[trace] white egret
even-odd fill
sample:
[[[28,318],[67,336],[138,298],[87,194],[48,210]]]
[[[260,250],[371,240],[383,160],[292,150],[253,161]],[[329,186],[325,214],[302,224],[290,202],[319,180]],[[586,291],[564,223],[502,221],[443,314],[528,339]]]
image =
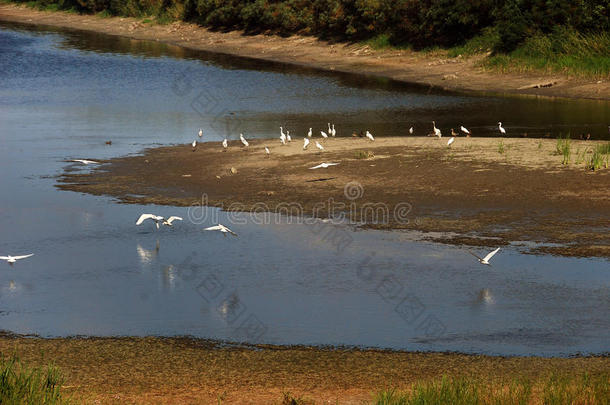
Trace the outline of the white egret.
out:
[[[413,135],[412,134],[414,133],[414,129],[415,128],[411,127],[409,129],[409,134]]]
[[[248,147],[249,145],[248,141],[244,138],[243,134],[240,133],[240,140],[245,147]]]
[[[468,134],[470,134],[470,131],[466,128],[464,126],[460,126],[460,130],[465,133]]]
[[[315,144],[317,148],[321,151],[325,150],[324,149],[324,147],[317,141],[315,141]]]
[[[283,132],[280,136],[280,141],[282,145],[286,145],[286,136]]]
[[[488,254],[483,258],[480,257],[469,250],[469,253],[478,259],[478,261],[482,264],[486,265],[490,265],[489,260],[501,249],[499,248],[496,249]]]
[[[200,127],[198,134],[199,137],[201,138],[203,134],[203,132],[201,128]]]
[[[85,165],[94,164],[98,164],[101,163],[96,161],[84,159],[74,159],[70,161],[73,162],[75,162],[84,164]]]
[[[283,128],[284,127],[280,126],[280,135],[281,133],[280,137],[286,138],[286,136],[283,130]]]
[[[209,228],[204,228],[204,230],[209,231],[219,231],[223,233],[226,237],[227,232],[237,237],[238,235],[234,232],[225,226],[221,224],[217,224],[219,225],[208,227]]]
[[[0,260],[3,260],[7,261],[8,264],[12,266],[17,260],[28,258],[34,255],[35,254],[27,254],[29,255],[13,256],[9,256],[11,255],[5,256],[0,256]]]
[[[304,138],[303,150],[306,150],[310,142],[308,138]]]
[[[308,137],[312,137],[312,128],[309,128],[308,134],[307,135]]]
[[[225,151],[227,150],[228,146],[228,142],[226,138],[225,138],[222,143],[223,149]]]
[[[326,163],[324,162],[320,164],[313,167],[308,168],[311,169],[315,169],[324,168],[328,168],[328,167],[337,165],[340,163]]]
[[[320,131],[322,137],[324,138],[328,138],[328,136],[324,131]]]
[[[331,125],[332,124],[328,123],[328,132],[326,133],[331,134],[332,134]]]
[[[166,219],[162,216],[158,216],[153,214],[142,214],[138,219],[136,222],[136,225],[141,225],[144,221],[148,219],[152,219],[155,223],[155,224],[158,230],[159,228],[159,223],[161,223],[168,226],[173,226],[172,223],[174,220],[178,220],[182,221],[184,219],[183,218],[176,216],[170,216],[170,217]]]
[[[192,150],[194,151],[196,150],[197,142],[198,141],[194,140],[191,145],[192,145]]]
[[[374,141],[375,140],[372,134],[367,130],[366,132],[366,136],[370,141]]]
[[[499,130],[502,134],[506,134],[506,130],[502,127],[502,123],[500,122],[498,122],[498,126]]]
[[[335,125],[333,124],[332,123],[332,128],[331,133],[332,137],[335,137],[336,135]]]
[[[433,128],[435,136],[441,138],[442,136],[441,130],[436,127],[435,125],[435,121],[431,121],[433,122]]]
[[[448,140],[447,145],[448,147],[452,145],[454,143],[455,139],[455,137],[452,137]]]
[[[289,131],[287,131],[286,136],[286,138],[287,142],[291,142],[291,137],[289,133]]]
[[[270,149],[269,151],[268,147],[265,146],[265,152],[268,158],[270,155]]]

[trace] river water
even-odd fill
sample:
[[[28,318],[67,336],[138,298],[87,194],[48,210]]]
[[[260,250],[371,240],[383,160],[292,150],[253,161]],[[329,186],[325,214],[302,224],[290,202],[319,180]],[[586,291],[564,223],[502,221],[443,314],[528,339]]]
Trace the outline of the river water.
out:
[[[608,137],[610,102],[495,97],[442,92],[373,78],[331,73],[186,50],[166,45],[87,33],[0,23],[0,255],[36,254],[12,266],[0,262],[0,330],[47,336],[94,335],[183,335],[258,343],[368,346],[410,350],[456,351],[507,355],[518,354],[559,355],[608,352],[610,337],[610,266],[607,259],[524,255],[516,244],[500,250],[491,267],[479,265],[464,248],[421,242],[413,232],[361,230],[345,224],[297,223],[285,217],[273,216],[263,223],[244,215],[238,218],[212,208],[199,209],[197,222],[185,207],[121,205],[111,199],[56,190],[54,178],[64,170],[81,170],[65,160],[77,158],[100,159],[136,153],[147,147],[191,142],[202,127],[205,140],[236,139],[240,131],[250,138],[278,136],[280,124],[302,137],[310,126],[322,131],[329,121],[336,124],[339,137],[367,127],[377,136],[402,135],[413,125],[417,136],[430,132],[432,119],[444,131],[464,125],[476,135],[497,136],[497,121],[502,121],[510,137],[590,133],[597,139]],[[143,212],[183,216],[185,221],[158,231],[149,223],[137,228],[133,221]],[[217,221],[230,224],[240,237],[227,237],[201,229]],[[345,243],[335,244],[337,234]]]

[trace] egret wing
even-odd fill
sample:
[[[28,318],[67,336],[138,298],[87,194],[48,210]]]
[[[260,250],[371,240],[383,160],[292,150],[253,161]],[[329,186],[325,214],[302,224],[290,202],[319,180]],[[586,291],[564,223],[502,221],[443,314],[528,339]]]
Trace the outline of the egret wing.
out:
[[[489,261],[500,249],[501,248],[498,248],[488,254],[483,260],[485,261]]]
[[[156,215],[150,214],[142,214],[138,219],[136,222],[136,225],[140,225],[141,224],[147,219],[156,219],[157,217]]]
[[[35,254],[27,254],[29,255],[16,256],[12,257],[17,260],[22,259],[24,259],[32,256]]]
[[[9,257],[7,256],[0,256],[0,260],[9,260]]]
[[[167,222],[171,224],[173,220],[178,220],[182,221],[183,219],[182,217],[174,216],[170,216],[167,220]]]
[[[475,257],[480,260],[484,260],[483,259],[474,253],[472,251],[468,250],[469,253]]]
[[[222,226],[218,225],[214,226],[213,226],[206,228],[203,229],[207,231],[222,230]]]

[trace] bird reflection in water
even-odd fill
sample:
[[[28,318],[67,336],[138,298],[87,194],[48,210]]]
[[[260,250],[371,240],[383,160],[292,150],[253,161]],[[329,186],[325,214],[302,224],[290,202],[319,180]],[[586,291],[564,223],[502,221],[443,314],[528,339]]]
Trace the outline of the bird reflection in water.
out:
[[[235,318],[236,314],[241,313],[240,311],[243,309],[241,306],[239,298],[235,292],[232,292],[218,307],[218,311],[223,318],[228,321],[230,319]]]
[[[478,302],[484,304],[492,304],[494,303],[494,299],[489,289],[485,288],[479,291],[477,299]]]
[[[174,291],[175,285],[177,274],[176,268],[173,265],[163,266],[162,275],[162,286],[165,291]]]
[[[157,239],[155,248],[151,250],[145,249],[139,244],[138,243],[136,249],[139,257],[142,264],[150,264],[155,259],[158,254],[160,246],[159,239],[158,241]]]

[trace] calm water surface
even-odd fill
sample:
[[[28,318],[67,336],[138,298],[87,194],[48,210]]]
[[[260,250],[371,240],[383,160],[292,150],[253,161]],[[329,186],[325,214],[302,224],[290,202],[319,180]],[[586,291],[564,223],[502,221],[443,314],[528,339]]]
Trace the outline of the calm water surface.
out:
[[[527,132],[529,136],[590,133],[597,138],[607,137],[610,109],[608,102],[485,97],[441,92],[375,79],[340,75],[185,50],[160,44],[77,32],[37,29],[2,23],[0,39],[0,255],[32,253],[36,255],[11,267],[0,262],[0,329],[46,336],[87,335],[184,335],[252,342],[373,346],[413,350],[452,350],[483,353],[561,355],[608,352],[610,337],[610,266],[608,260],[522,255],[518,246],[504,248],[490,267],[478,265],[465,249],[418,241],[411,232],[362,231],[342,224],[296,224],[277,216],[259,225],[257,218],[227,218],[228,214],[211,208],[197,212],[199,225],[186,220],[172,229],[133,225],[141,211],[188,217],[187,208],[121,205],[109,199],[56,190],[54,177],[69,165],[66,158],[105,158],[139,152],[142,148],[193,141],[200,126],[206,140],[236,139],[239,130],[249,137],[275,137],[281,124],[302,137],[310,126],[319,131],[330,121],[336,123],[339,136],[367,128],[379,136],[404,134],[412,125],[420,135],[429,131],[432,118],[445,131],[463,124],[479,135],[495,135],[495,123],[501,120],[511,136]],[[200,230],[215,221],[233,222],[238,239]],[[338,250],[331,234],[349,241]]]

